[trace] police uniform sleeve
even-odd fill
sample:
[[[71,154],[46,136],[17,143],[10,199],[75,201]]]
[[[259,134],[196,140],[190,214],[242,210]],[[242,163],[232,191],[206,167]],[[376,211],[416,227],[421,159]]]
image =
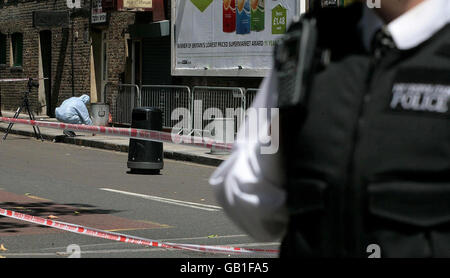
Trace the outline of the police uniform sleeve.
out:
[[[272,154],[265,154],[260,151],[263,146],[255,136],[249,133],[249,124],[245,123],[240,130],[232,152],[228,160],[221,164],[211,177],[210,181],[219,202],[223,207],[225,211],[237,225],[254,238],[258,240],[266,241],[278,239],[282,237],[286,228],[288,218],[285,203],[286,196],[282,186],[283,180],[281,160],[279,151]],[[277,102],[276,97],[277,80],[272,72],[263,82],[252,107],[257,108],[274,108]],[[268,132],[269,127],[268,122],[264,123],[258,122],[258,131]],[[274,122],[277,122],[277,114]]]

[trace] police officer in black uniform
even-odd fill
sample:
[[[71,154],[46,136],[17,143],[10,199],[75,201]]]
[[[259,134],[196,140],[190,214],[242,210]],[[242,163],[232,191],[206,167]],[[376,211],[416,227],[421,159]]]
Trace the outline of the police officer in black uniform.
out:
[[[450,81],[450,26],[446,20],[443,26],[427,39],[408,49],[402,50],[397,47],[386,25],[378,31],[370,53],[364,54],[356,44],[346,50],[339,46],[333,50],[337,41],[327,41],[328,26],[320,26],[321,17],[325,17],[322,22],[337,22],[339,17],[346,18],[346,12],[352,12],[350,8],[340,14],[336,11],[321,11],[311,19],[304,19],[307,24],[300,22],[297,27],[299,33],[317,20],[316,28],[311,26],[312,32],[317,31],[316,51],[322,55],[327,51],[332,63],[305,66],[313,71],[313,76],[299,74],[304,77],[302,86],[284,88],[286,82],[281,82],[279,91],[284,145],[293,146],[285,153],[287,202],[290,220],[282,248],[282,256],[345,257],[366,257],[375,245],[382,257],[433,257],[450,256],[450,123],[449,119]],[[279,59],[277,66],[281,76],[285,78],[284,60]],[[438,1],[426,0],[420,5],[439,5]],[[446,13],[450,13],[448,4],[440,0]],[[296,128],[288,128],[294,121],[302,123]],[[331,30],[336,34],[340,34],[339,30]]]
[[[450,257],[450,54],[450,0],[408,0],[400,1],[382,0],[380,9],[373,10],[385,21],[371,38],[370,47],[365,47],[358,24],[367,8],[365,0],[342,9],[328,9],[320,7],[320,1],[315,1],[313,10],[294,23],[275,51],[275,68],[273,74],[277,82],[284,178],[280,188],[286,192],[275,202],[284,202],[285,210],[279,208],[259,218],[262,225],[246,225],[245,221],[259,221],[255,203],[247,208],[242,204],[260,197],[280,185],[269,184],[261,177],[253,175],[251,180],[242,169],[256,169],[257,159],[247,159],[252,167],[245,167],[245,153],[237,147],[233,158],[240,168],[229,165],[219,168],[211,180],[219,200],[233,219],[250,234],[257,237],[261,232],[253,228],[272,230],[267,223],[285,225],[280,257],[368,257],[372,251],[383,257]],[[260,182],[265,192],[258,191],[256,184],[247,185],[252,179]],[[240,200],[235,192],[243,192],[246,196]],[[271,165],[263,175],[270,176]],[[282,229],[272,229],[274,235]],[[251,217],[243,218],[242,215],[255,215]],[[278,221],[269,222],[271,217]]]

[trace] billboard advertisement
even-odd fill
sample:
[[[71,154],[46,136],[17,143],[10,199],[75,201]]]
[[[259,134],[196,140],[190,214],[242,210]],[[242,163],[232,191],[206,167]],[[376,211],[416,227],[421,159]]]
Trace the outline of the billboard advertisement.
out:
[[[286,31],[294,16],[298,15],[303,11],[299,0],[172,0],[172,75],[220,76],[264,76],[272,66],[272,60],[273,48],[276,42]]]

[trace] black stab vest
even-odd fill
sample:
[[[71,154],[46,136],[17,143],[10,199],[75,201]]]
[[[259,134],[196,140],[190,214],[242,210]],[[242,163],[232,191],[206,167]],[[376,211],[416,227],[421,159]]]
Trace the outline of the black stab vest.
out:
[[[450,25],[447,25],[424,43],[408,51],[390,50],[381,58],[352,55],[330,65],[324,70],[314,76],[306,106],[307,110],[301,121],[291,117],[288,132],[289,141],[294,143],[286,146],[287,203],[290,213],[290,223],[281,248],[281,257],[370,257],[371,246],[378,246],[382,257],[450,257]]]

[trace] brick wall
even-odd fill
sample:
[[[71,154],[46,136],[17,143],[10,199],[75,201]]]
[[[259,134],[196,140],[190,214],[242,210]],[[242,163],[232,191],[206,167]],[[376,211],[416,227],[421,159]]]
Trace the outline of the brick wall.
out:
[[[128,25],[133,24],[135,19],[135,14],[126,12],[111,12],[111,15],[107,31],[107,35],[108,47],[107,51],[108,69],[108,82],[115,84],[119,84],[120,74],[125,72],[126,66],[126,58],[125,35],[127,32]],[[107,102],[112,104],[112,96],[107,94]]]
[[[38,77],[39,50],[39,29],[33,27],[32,12],[42,10],[66,10],[66,1],[61,0],[55,1],[23,1],[9,1],[1,6],[0,13],[0,32],[7,35],[7,59],[6,64],[0,71],[0,78],[19,78]],[[71,71],[70,48],[71,34],[69,29],[57,28],[51,28],[52,34],[52,86],[55,102],[59,103],[59,98],[63,98],[71,96]],[[82,40],[77,40],[74,45],[76,61],[74,64],[75,68],[76,92],[85,91],[89,84],[89,79],[85,79],[86,70],[82,65],[89,61],[88,50],[87,46],[83,45]],[[2,102],[2,109],[7,110],[14,110],[20,104],[22,93],[26,88],[26,82],[18,83],[4,83],[0,86]],[[9,47],[11,40],[11,34],[16,32],[23,33],[23,64],[21,68],[15,68],[10,66],[10,51]],[[84,24],[88,23],[88,18],[80,16],[73,17],[75,30],[82,34]],[[40,108],[38,104],[37,90],[35,88],[29,99],[35,113],[39,112]]]
[[[38,78],[39,54],[39,31],[44,30],[51,30],[52,38],[52,67],[51,72],[52,106],[53,110],[66,99],[72,96],[72,25],[67,28],[57,27],[43,29],[33,28],[33,11],[49,10],[60,11],[67,11],[66,0],[41,0],[37,1],[21,0],[19,4],[17,0],[10,0],[6,3],[0,0],[0,32],[7,35],[7,58],[6,65],[0,65],[0,78]],[[90,42],[85,41],[85,33],[90,31],[89,26],[89,11],[82,9],[74,12],[71,17],[74,27],[74,34],[78,33],[78,37],[74,36],[73,43],[74,95],[90,94]],[[124,34],[128,24],[133,23],[134,13],[112,12],[110,18],[107,37],[108,43],[108,75],[111,82],[118,82],[119,73],[124,71],[125,51]],[[14,111],[20,105],[22,93],[26,88],[26,81],[16,83],[0,83],[0,102],[2,110]],[[16,32],[23,33],[23,67],[15,68],[10,66],[9,47],[11,39],[11,34]],[[38,100],[37,90],[33,88],[33,94],[29,97],[34,113],[39,114],[41,110]],[[90,0],[82,0],[82,7],[89,7]]]

